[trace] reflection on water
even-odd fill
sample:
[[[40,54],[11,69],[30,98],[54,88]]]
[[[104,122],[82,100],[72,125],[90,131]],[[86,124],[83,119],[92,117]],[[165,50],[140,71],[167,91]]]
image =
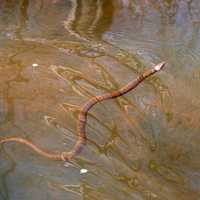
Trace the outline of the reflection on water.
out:
[[[164,60],[168,63],[168,67],[161,73],[149,79],[134,91],[122,97],[95,105],[89,114],[87,126],[88,141],[82,152],[71,163],[53,162],[40,157],[24,146],[17,144],[7,144],[0,147],[0,199],[80,199],[93,200],[97,199],[122,200],[127,199],[144,200],[148,199],[163,200],[197,200],[200,195],[199,129],[200,108],[199,93],[200,74],[199,65],[200,43],[199,36],[200,4],[198,0],[165,0],[161,1],[149,0],[83,0],[73,0],[69,1],[59,0],[21,0],[17,2],[13,0],[2,0],[0,6],[0,80],[1,84],[0,95],[0,128],[1,136],[20,136],[31,140],[40,146],[50,151],[56,152],[71,148],[76,139],[76,120],[81,105],[94,95],[114,90],[125,84],[148,66]],[[88,173],[80,174],[81,167],[87,169]],[[39,64],[34,68],[33,63]]]
[[[98,1],[90,0],[86,1],[82,0],[77,0],[79,1],[71,1],[72,6],[71,10],[70,15],[65,21],[65,26],[68,30],[72,32],[77,36],[84,38],[90,38],[97,39],[101,38],[103,33],[109,28],[112,22],[112,18],[114,9],[112,0],[96,0]]]

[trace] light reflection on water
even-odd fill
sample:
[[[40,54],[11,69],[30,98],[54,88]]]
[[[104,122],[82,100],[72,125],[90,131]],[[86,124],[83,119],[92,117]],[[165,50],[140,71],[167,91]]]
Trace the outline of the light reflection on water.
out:
[[[125,84],[150,65],[164,60],[169,64],[163,72],[149,79],[137,89],[123,97],[96,105],[90,112],[87,127],[88,141],[81,154],[76,157],[72,163],[52,162],[40,157],[25,147],[18,144],[8,144],[1,147],[0,158],[0,199],[109,199],[113,200],[134,199],[171,199],[196,200],[199,196],[199,172],[200,166],[199,159],[199,107],[200,103],[199,92],[200,75],[199,66],[199,13],[200,9],[198,1],[153,1],[148,0],[138,1],[96,1],[84,0],[70,1],[58,0],[52,1],[28,0],[16,2],[3,0],[0,7],[0,76],[1,86],[0,93],[1,97],[0,106],[0,125],[1,136],[19,136],[28,138],[40,146],[51,151],[60,151],[71,148],[76,139],[76,121],[80,106],[92,96],[116,89]],[[80,168],[88,169],[88,173],[80,175]],[[33,63],[39,66],[33,67]]]

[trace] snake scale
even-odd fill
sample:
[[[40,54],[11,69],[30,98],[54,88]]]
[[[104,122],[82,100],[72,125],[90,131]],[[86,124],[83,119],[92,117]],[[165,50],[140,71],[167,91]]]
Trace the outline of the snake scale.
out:
[[[10,142],[15,142],[25,144],[37,153],[42,156],[52,160],[69,161],[76,155],[80,152],[83,146],[86,142],[86,131],[87,115],[90,109],[96,104],[102,101],[119,97],[134,89],[135,88],[147,78],[152,75],[159,71],[164,67],[166,63],[165,62],[161,62],[152,68],[146,70],[140,75],[135,79],[131,81],[126,85],[118,90],[108,93],[106,93],[102,95],[95,96],[91,98],[81,107],[77,122],[77,133],[78,137],[76,142],[70,151],[66,152],[66,151],[59,153],[50,153],[34,144],[29,140],[23,138],[17,137],[9,137],[1,138],[0,140],[0,144],[2,144]]]

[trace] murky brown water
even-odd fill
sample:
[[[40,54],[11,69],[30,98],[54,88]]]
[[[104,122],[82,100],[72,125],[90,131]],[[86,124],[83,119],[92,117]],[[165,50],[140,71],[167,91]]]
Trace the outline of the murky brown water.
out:
[[[161,1],[147,0],[138,1],[118,0],[47,0],[43,1],[37,0],[0,0],[0,7],[0,127],[0,136],[20,136],[31,140],[40,146],[50,151],[55,152],[70,149],[76,139],[76,121],[80,106],[92,96],[116,89],[125,84],[139,73],[150,66],[164,60],[168,63],[167,67],[160,73],[146,81],[135,90],[124,96],[117,99],[103,102],[94,106],[89,115],[87,126],[88,141],[82,152],[74,159],[73,164],[50,161],[39,156],[23,145],[10,143],[0,147],[0,199],[5,200],[47,200],[80,200],[193,200],[200,200],[200,150],[199,146],[200,138],[200,91],[200,35],[199,31],[200,17],[200,4],[198,0]],[[89,173],[79,174],[82,168],[87,169]],[[33,63],[39,64],[34,68]]]

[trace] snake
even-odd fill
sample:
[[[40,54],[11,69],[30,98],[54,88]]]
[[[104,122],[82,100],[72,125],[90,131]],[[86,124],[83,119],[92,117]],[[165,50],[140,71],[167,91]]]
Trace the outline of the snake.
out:
[[[132,80],[124,86],[117,90],[100,95],[94,96],[89,99],[81,108],[78,116],[76,128],[77,135],[77,139],[74,145],[71,149],[70,151],[65,151],[58,153],[50,153],[47,151],[39,147],[29,140],[24,138],[11,136],[12,137],[8,137],[0,138],[0,144],[6,144],[4,143],[14,142],[23,144],[29,147],[34,151],[41,156],[48,158],[46,159],[61,161],[69,161],[73,159],[76,155],[80,153],[83,147],[86,143],[87,138],[86,137],[86,132],[87,116],[90,109],[96,104],[105,100],[112,99],[119,97],[129,92],[134,89],[147,78],[151,76],[162,69],[165,65],[166,64],[165,62],[161,62],[153,67],[149,68],[139,75],[133,80]]]

